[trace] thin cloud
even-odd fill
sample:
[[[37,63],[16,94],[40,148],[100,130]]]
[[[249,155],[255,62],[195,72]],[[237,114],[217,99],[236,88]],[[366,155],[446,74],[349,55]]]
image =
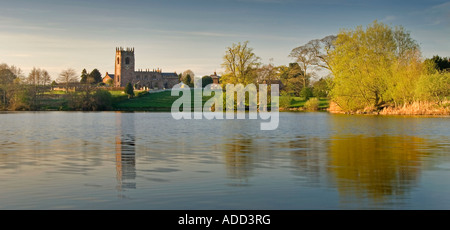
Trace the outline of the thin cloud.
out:
[[[390,22],[394,21],[398,18],[397,17],[392,15],[389,15],[387,16],[382,19],[381,18],[381,22],[387,23]]]

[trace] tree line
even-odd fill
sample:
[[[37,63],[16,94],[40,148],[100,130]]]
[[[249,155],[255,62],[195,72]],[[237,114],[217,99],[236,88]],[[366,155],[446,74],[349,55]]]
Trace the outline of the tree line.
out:
[[[111,104],[113,99],[111,93],[95,86],[102,84],[102,77],[99,70],[95,69],[89,73],[84,69],[81,74],[81,76],[77,74],[73,68],[64,69],[53,82],[51,77],[47,70],[34,67],[27,76],[23,72],[20,68],[13,65],[4,64],[0,64],[0,110],[10,110],[14,111],[21,110],[38,110],[45,109],[45,102],[59,97],[63,97],[65,101],[64,106],[66,110],[106,110],[111,108]],[[55,86],[63,87],[66,92],[64,95],[55,95],[50,93]],[[70,91],[75,85],[77,88],[76,92]]]
[[[311,97],[327,97],[342,110],[347,112],[368,111],[378,111],[387,107],[399,107],[406,106],[419,102],[428,102],[445,108],[449,107],[450,87],[450,58],[436,56],[426,59],[422,57],[419,45],[402,26],[391,27],[375,20],[365,28],[360,26],[354,29],[343,30],[337,35],[330,35],[320,39],[315,39],[293,49],[289,55],[294,61],[287,65],[275,66],[271,64],[262,64],[259,58],[248,45],[248,42],[234,44],[226,49],[222,65],[225,70],[221,79],[223,87],[226,84],[273,83],[277,82],[281,83],[281,94],[287,98],[293,96],[302,97],[306,100]],[[290,104],[288,99],[285,106]]]
[[[307,101],[310,97],[321,98],[328,98],[342,110],[347,112],[368,111],[379,111],[387,107],[403,107],[419,102],[428,102],[444,108],[450,108],[450,58],[437,56],[426,59],[422,57],[420,46],[402,26],[392,27],[374,20],[374,22],[365,27],[359,26],[353,29],[343,29],[338,34],[312,40],[303,45],[293,48],[288,55],[294,61],[286,65],[275,66],[272,60],[264,64],[250,46],[248,41],[235,43],[225,49],[221,66],[224,70],[220,80],[224,90],[226,84],[280,84],[281,106],[290,107],[291,97],[300,97]],[[79,83],[81,91],[70,95],[73,100],[71,109],[94,110],[109,107],[109,102],[103,105],[100,101],[109,100],[106,93],[97,91],[102,89],[94,87],[103,84],[100,71],[96,69],[89,72],[84,68],[80,76],[71,68],[62,71],[56,81],[51,82],[51,77],[45,69],[33,68],[26,77],[19,67],[0,64],[0,110],[39,110],[39,102],[51,88],[57,85],[64,87],[68,94],[71,83]],[[193,88],[195,75],[191,69],[179,74],[180,81]],[[211,76],[203,76],[200,81],[203,87],[213,82]],[[126,90],[130,98],[135,94],[131,85]],[[100,98],[92,97],[94,94]]]

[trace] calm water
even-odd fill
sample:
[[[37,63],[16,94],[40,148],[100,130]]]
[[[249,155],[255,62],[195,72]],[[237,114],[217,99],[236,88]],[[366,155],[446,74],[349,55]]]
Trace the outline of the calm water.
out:
[[[0,209],[227,209],[279,209],[450,209],[450,117],[388,117],[332,115],[325,113],[281,113],[279,129],[272,131],[259,131],[260,121],[254,120],[174,120],[169,113],[104,113],[44,112],[40,113],[0,113]]]

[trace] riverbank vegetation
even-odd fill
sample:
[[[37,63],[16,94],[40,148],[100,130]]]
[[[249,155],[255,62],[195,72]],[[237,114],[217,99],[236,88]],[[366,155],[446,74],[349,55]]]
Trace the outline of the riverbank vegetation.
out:
[[[344,112],[353,113],[410,114],[450,114],[448,97],[450,96],[450,73],[436,62],[441,58],[422,60],[420,48],[417,43],[403,27],[392,28],[382,23],[375,22],[365,28],[359,27],[354,30],[344,30],[339,33],[334,44],[334,48],[329,54],[329,61],[333,77],[330,94],[331,100]]]
[[[394,27],[375,21],[366,27],[360,26],[354,29],[343,29],[336,35],[330,35],[320,39],[315,39],[293,49],[288,55],[294,61],[286,65],[274,66],[272,59],[267,63],[261,63],[262,59],[255,54],[248,41],[236,43],[226,48],[221,65],[223,70],[220,82],[222,89],[226,91],[226,84],[254,84],[258,87],[262,84],[268,84],[268,101],[270,102],[272,84],[279,84],[279,106],[281,111],[308,111],[327,110],[334,113],[406,114],[450,115],[450,58],[437,56],[426,59],[422,57],[420,46],[402,26]],[[81,110],[86,111],[109,110],[167,110],[178,97],[171,96],[169,92],[153,93],[135,90],[131,84],[127,84],[126,89],[118,88],[107,88],[101,77],[100,71],[96,68],[89,73],[85,68],[79,77],[71,67],[62,71],[54,82],[45,69],[33,68],[26,77],[19,67],[0,64],[0,110]],[[180,76],[180,81],[193,88],[195,76],[192,70],[186,70]],[[211,84],[214,80],[209,76],[203,76],[201,87]],[[203,103],[209,98],[203,96]]]

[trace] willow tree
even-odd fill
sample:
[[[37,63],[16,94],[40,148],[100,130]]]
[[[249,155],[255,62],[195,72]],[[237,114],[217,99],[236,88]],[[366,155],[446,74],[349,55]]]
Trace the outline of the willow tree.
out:
[[[399,88],[397,83],[407,78],[419,77],[421,68],[415,65],[419,62],[420,54],[417,43],[411,38],[409,33],[405,31],[403,27],[392,28],[382,23],[376,21],[365,28],[359,26],[354,30],[342,30],[338,35],[334,44],[335,48],[330,54],[329,64],[333,71],[334,78],[333,83],[333,87],[330,94],[333,100],[343,109],[347,111],[354,111],[360,109],[369,108],[376,109],[386,103],[393,101],[393,95],[400,94],[396,90],[404,91],[408,87],[414,88],[411,81],[405,83]],[[405,70],[414,65],[417,71],[409,72]]]

